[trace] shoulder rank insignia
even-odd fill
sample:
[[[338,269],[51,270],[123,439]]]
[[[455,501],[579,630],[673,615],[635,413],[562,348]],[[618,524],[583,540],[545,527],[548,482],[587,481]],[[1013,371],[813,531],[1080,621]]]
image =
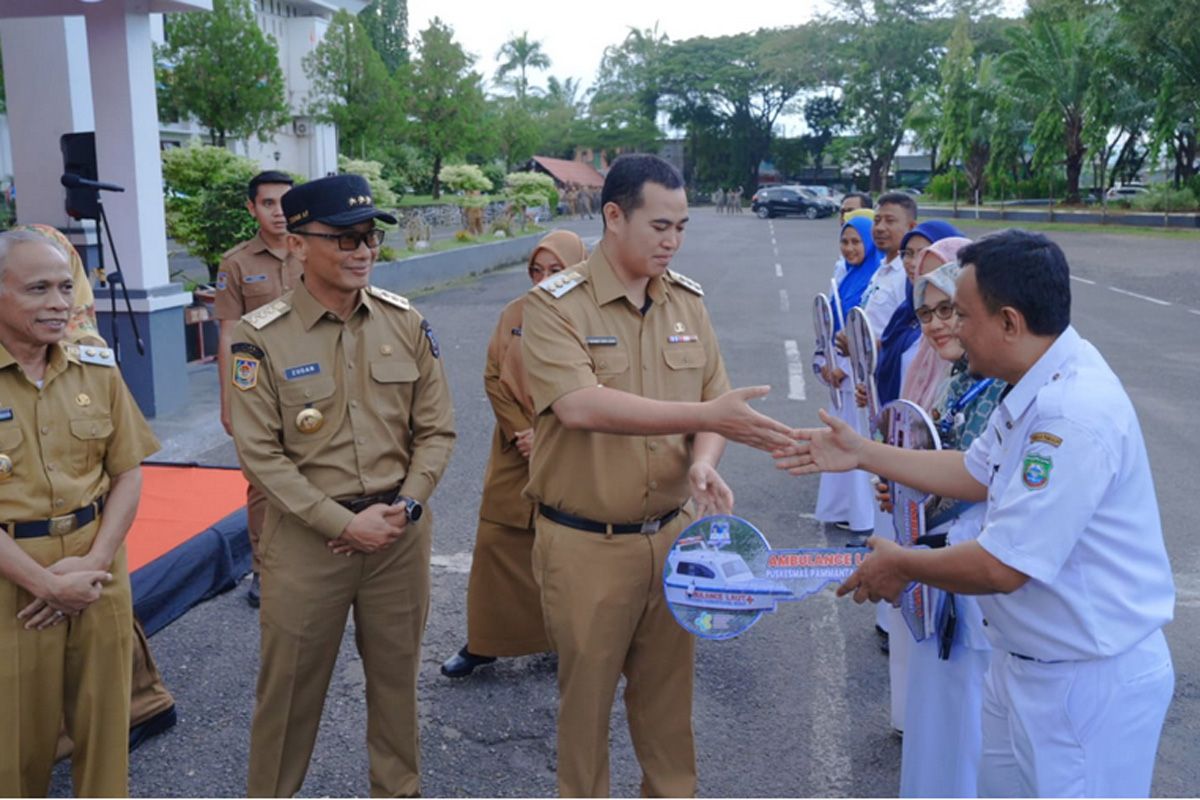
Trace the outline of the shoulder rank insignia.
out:
[[[114,351],[110,348],[91,345],[79,345],[76,349],[76,355],[81,362],[88,364],[110,367],[116,367],[116,361]]]
[[[672,270],[668,270],[667,275],[671,281],[699,296],[703,296],[704,294],[701,284],[686,276]]]
[[[572,270],[551,275],[538,284],[539,288],[547,292],[556,299],[560,298],[584,282],[586,278],[579,272]]]
[[[411,306],[407,298],[375,286],[368,286],[365,291],[370,295],[384,302],[404,310],[409,310]]]
[[[291,310],[290,304],[281,299],[259,308],[244,315],[241,319],[259,331]]]

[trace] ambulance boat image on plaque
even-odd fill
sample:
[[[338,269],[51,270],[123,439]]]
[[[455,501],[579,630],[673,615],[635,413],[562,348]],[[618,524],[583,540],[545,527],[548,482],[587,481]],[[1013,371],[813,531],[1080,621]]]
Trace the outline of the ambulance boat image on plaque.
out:
[[[849,548],[802,550],[772,550],[765,537],[754,525],[739,517],[719,514],[699,520],[683,531],[670,552],[663,570],[664,592],[669,606],[680,625],[698,637],[710,639],[729,639],[741,634],[758,621],[764,613],[775,612],[778,602],[800,600],[830,583],[841,583],[865,557],[866,548]]]

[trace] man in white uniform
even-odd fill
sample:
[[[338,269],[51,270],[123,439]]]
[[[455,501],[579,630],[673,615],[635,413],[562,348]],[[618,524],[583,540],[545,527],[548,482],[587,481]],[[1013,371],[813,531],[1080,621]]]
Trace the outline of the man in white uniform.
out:
[[[865,440],[842,422],[822,413],[829,428],[797,432],[797,445],[776,454],[778,466],[797,474],[862,467],[942,496],[988,502],[983,531],[976,542],[938,550],[908,550],[876,537],[869,542],[874,552],[838,592],[862,601],[894,600],[914,580],[961,594],[978,594],[995,655],[985,684],[979,793],[983,796],[1148,796],[1161,727],[1173,692],[1174,672],[1162,627],[1173,618],[1174,592],[1146,450],[1133,405],[1099,352],[1069,325],[1070,290],[1067,264],[1060,248],[1042,235],[1008,230],[981,240],[959,253],[965,267],[956,294],[960,337],[974,371],[1006,380],[1012,387],[993,415],[988,429],[967,452],[900,450]]]

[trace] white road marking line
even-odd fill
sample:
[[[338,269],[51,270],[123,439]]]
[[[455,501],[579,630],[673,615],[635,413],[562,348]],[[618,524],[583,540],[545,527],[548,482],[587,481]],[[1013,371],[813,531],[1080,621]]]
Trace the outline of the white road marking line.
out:
[[[1124,295],[1143,300],[1162,306],[1168,306],[1172,305],[1170,302],[1111,286],[1110,285],[1109,289],[1114,292]]]
[[[802,512],[798,514],[798,518],[802,519],[814,521],[818,521],[814,513]]]
[[[431,567],[442,569],[448,572],[463,574],[468,574],[471,568],[472,558],[472,552],[460,552],[449,555],[445,555],[435,554],[431,556],[430,563]]]
[[[1070,279],[1075,281],[1089,285],[1096,285],[1096,281],[1072,275],[1071,274]]]
[[[777,262],[775,265],[775,273],[777,277],[782,277],[783,273],[781,264]]]
[[[806,400],[805,384],[804,377],[805,366],[802,360],[798,344],[795,340],[785,340],[784,344],[787,361],[789,386],[788,400]]]
[[[1187,309],[1188,313],[1189,313],[1200,316],[1200,310],[1192,309]]]
[[[777,244],[776,240],[774,236],[773,235],[771,240],[773,247],[777,246]]]
[[[789,312],[790,306],[787,292],[784,288],[779,291],[780,297],[780,306],[783,313]]]

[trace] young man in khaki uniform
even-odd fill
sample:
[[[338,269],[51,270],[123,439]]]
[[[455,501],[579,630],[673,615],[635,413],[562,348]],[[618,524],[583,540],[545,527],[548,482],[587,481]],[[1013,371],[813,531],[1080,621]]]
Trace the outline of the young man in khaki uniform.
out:
[[[636,154],[614,161],[601,194],[605,235],[587,263],[546,280],[528,295],[521,339],[537,421],[527,496],[539,504],[533,559],[550,641],[559,654],[558,779],[562,796],[609,795],[609,715],[618,679],[624,673],[630,733],[643,771],[642,794],[648,796],[691,796],[697,791],[692,721],[693,639],[675,622],[663,595],[661,574],[666,557],[680,531],[698,514],[731,512],[734,497],[716,469],[727,438],[769,450],[787,441],[788,427],[749,408],[748,401],[766,394],[768,386],[731,390],[698,283],[668,270],[689,218],[681,175],[664,160]]]
[[[140,461],[160,448],[115,367],[111,349],[61,344],[71,316],[74,283],[67,255],[43,235],[27,231],[0,234],[0,709],[0,796],[38,796],[47,792],[63,718],[75,745],[72,762],[74,789],[80,796],[127,796],[133,626],[131,596],[123,542],[134,517],[141,490]]]
[[[233,334],[231,384],[234,437],[245,473],[269,498],[262,540],[261,662],[251,737],[248,795],[275,797],[294,795],[303,783],[348,612],[352,609],[366,678],[371,796],[408,796],[420,792],[416,688],[421,640],[428,608],[431,514],[421,512],[448,462],[454,441],[452,404],[432,328],[404,298],[368,285],[383,234],[373,220],[396,221],[374,207],[365,178],[341,174],[300,185],[283,196],[290,253],[303,265],[304,280],[292,293],[246,316]]]
[[[239,244],[224,254],[218,272],[214,312],[220,326],[218,350],[218,373],[223,377],[220,383],[221,421],[227,433],[232,436],[228,377],[232,361],[229,351],[234,330],[242,316],[272,302],[298,285],[301,275],[301,265],[289,256],[286,244],[286,224],[280,199],[293,186],[293,179],[286,172],[266,171],[255,176],[248,185],[246,208],[259,225],[259,232],[251,239]],[[252,583],[246,599],[250,606],[258,608],[260,601],[260,566],[259,545],[267,501],[263,493],[251,484],[247,486],[247,524],[252,553]]]
[[[534,413],[521,351],[523,312],[527,292],[505,306],[488,346],[483,383],[497,421],[486,470],[468,587],[467,610],[467,644],[441,666],[441,673],[452,678],[466,677],[479,665],[495,662],[496,658],[544,652],[549,649],[540,603],[540,593],[531,569],[535,508],[522,494],[529,477],[529,460],[533,444]],[[579,235],[567,230],[556,230],[543,237],[530,255],[527,272],[534,284],[586,259],[587,251]]]

